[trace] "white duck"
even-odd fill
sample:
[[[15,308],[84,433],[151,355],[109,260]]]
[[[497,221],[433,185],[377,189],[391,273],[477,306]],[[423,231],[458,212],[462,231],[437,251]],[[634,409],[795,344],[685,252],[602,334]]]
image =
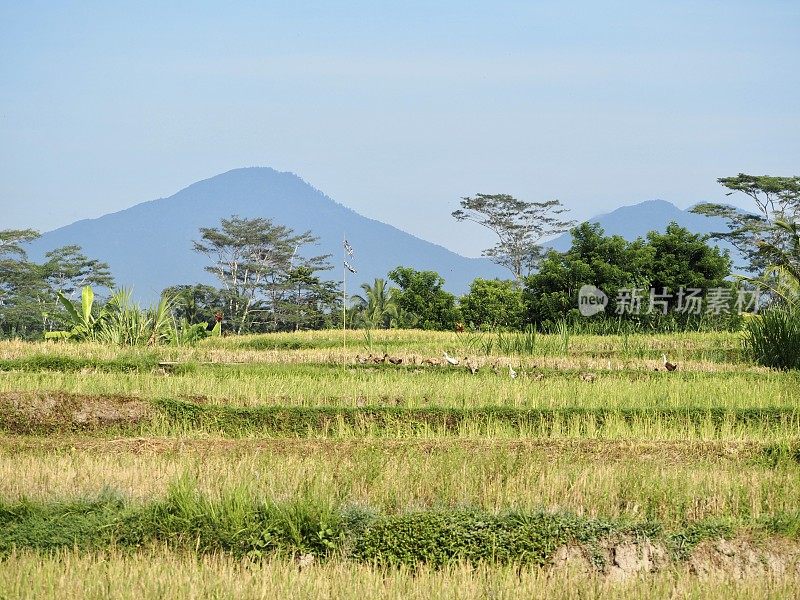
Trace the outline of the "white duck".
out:
[[[453,357],[452,357],[445,351],[443,354],[444,358],[449,365],[451,365],[455,366],[459,364],[459,360]]]

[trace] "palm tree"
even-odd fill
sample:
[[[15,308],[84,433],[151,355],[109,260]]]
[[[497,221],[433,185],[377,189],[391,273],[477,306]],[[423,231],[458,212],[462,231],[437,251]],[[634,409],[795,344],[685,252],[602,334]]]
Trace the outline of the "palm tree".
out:
[[[363,325],[368,328],[389,328],[398,315],[398,309],[385,280],[381,278],[376,278],[372,286],[366,283],[362,284],[363,295],[352,295],[351,300],[355,306],[355,322]]]

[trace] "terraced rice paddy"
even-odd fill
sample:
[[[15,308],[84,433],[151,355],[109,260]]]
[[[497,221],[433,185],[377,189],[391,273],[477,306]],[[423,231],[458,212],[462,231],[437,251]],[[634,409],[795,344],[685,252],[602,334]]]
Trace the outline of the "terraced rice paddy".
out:
[[[447,333],[378,332],[369,339],[352,332],[346,350],[337,331],[211,339],[197,347],[131,351],[96,345],[0,342],[0,597],[160,597],[177,594],[220,597],[595,597],[791,597],[800,586],[800,375],[756,368],[741,355],[737,334],[690,334],[655,336],[519,336],[515,339]],[[458,366],[423,364],[446,351],[462,360]],[[386,353],[403,361],[398,365],[363,360]],[[680,365],[675,373],[661,369],[662,352]]]

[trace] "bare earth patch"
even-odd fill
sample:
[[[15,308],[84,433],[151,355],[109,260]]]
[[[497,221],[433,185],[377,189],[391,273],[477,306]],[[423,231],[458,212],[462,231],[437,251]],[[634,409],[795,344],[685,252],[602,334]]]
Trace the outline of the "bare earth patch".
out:
[[[104,428],[123,425],[134,425],[150,417],[152,413],[149,403],[128,396],[114,395],[95,396],[68,394],[57,392],[9,392],[0,394],[0,426],[7,431],[15,433],[39,433]]]
[[[781,538],[770,538],[768,542],[759,543],[743,538],[731,540],[722,539],[702,541],[694,550],[686,562],[691,573],[701,578],[725,577],[737,580],[767,576],[800,576],[800,542]],[[553,571],[601,575],[612,581],[619,581],[679,566],[663,545],[646,540],[621,540],[592,550],[576,545],[559,548],[552,559],[550,567]]]

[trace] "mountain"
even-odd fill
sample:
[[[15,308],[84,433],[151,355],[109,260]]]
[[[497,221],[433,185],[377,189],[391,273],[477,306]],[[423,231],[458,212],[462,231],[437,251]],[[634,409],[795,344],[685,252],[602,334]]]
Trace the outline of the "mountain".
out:
[[[648,232],[655,230],[663,233],[669,223],[673,221],[695,233],[707,234],[716,231],[728,231],[724,219],[714,217],[712,218],[692,213],[688,210],[683,210],[664,200],[656,199],[618,208],[612,212],[592,218],[588,222],[601,224],[606,235],[619,235],[630,241],[640,237],[645,237]],[[565,233],[547,243],[547,246],[559,251],[568,250],[571,244],[571,237],[569,233]],[[740,261],[738,253],[726,242],[715,242],[719,247],[730,251],[735,264]]]
[[[133,288],[136,299],[149,304],[157,299],[162,289],[174,284],[215,283],[214,276],[204,271],[208,259],[193,251],[192,240],[199,239],[199,227],[218,227],[221,218],[236,215],[244,218],[265,217],[300,232],[308,230],[320,238],[319,246],[305,249],[309,255],[332,254],[331,262],[335,268],[324,275],[329,279],[341,278],[342,237],[345,232],[356,254],[352,262],[359,273],[348,277],[348,294],[355,291],[361,282],[372,282],[400,264],[422,270],[435,270],[445,278],[447,289],[458,294],[465,292],[475,277],[509,277],[504,269],[483,258],[467,258],[381,222],[367,218],[336,202],[295,175],[266,168],[244,168],[230,171],[193,184],[169,197],[142,203],[125,210],[90,220],[82,220],[47,233],[29,246],[31,259],[41,259],[46,251],[69,244],[80,244],[88,256],[108,262],[118,285]]]

